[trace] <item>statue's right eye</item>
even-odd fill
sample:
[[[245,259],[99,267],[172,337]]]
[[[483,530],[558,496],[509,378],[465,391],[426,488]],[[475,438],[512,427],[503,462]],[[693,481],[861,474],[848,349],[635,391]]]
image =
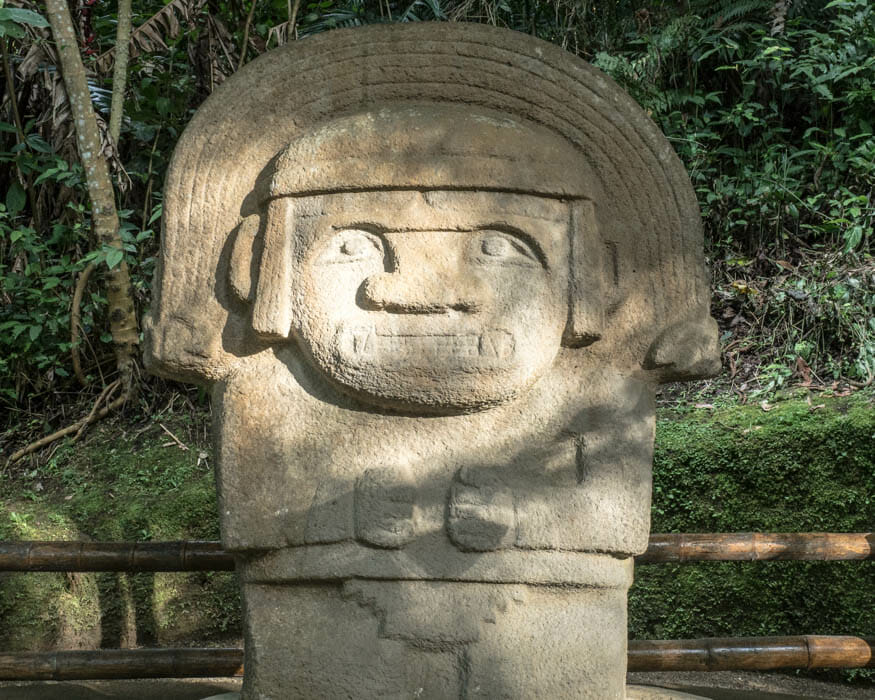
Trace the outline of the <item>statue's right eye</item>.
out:
[[[319,264],[336,264],[383,260],[384,252],[382,240],[374,234],[367,231],[355,229],[346,229],[338,232],[329,240],[319,258]]]

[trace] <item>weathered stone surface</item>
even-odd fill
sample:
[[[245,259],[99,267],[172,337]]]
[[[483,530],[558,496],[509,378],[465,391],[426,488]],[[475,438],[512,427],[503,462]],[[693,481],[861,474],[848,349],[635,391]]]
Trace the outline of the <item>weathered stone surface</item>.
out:
[[[470,25],[436,24],[334,32],[268,53],[233,76],[198,112],[179,144],[168,179],[161,266],[154,310],[146,323],[149,367],[159,374],[213,384],[222,544],[237,553],[244,594],[247,643],[244,698],[393,697],[623,698],[625,691],[625,603],[633,555],[644,550],[648,537],[655,384],[711,374],[719,367],[715,324],[710,318],[698,211],[688,179],[670,146],[639,108],[605,76],[555,47],[515,33]]]
[[[246,587],[247,646],[258,671],[245,677],[243,697],[354,698],[522,698],[546,697],[603,699],[624,697],[625,675],[603,672],[626,654],[625,617],[625,590],[417,581],[382,582],[355,580],[340,585],[298,586],[255,585]],[[593,630],[598,629],[598,644],[593,644]],[[279,614],[292,608],[293,615]]]

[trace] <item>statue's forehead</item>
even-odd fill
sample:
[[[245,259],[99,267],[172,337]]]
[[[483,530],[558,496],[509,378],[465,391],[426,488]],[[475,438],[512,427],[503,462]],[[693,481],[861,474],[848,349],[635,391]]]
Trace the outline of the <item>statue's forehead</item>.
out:
[[[368,191],[322,194],[295,198],[295,217],[302,221],[335,222],[339,225],[359,223],[369,223],[387,230],[434,228],[466,228],[502,223],[524,225],[538,229],[555,224],[567,225],[569,216],[569,203],[559,199],[532,195],[495,191],[412,190],[408,191]]]
[[[562,136],[533,122],[493,111],[458,105],[416,105],[396,104],[345,115],[305,130],[280,153],[273,166],[270,196],[295,196],[335,191],[360,191],[369,189],[496,190],[537,194],[550,197],[586,197],[592,186],[591,174],[579,152]]]

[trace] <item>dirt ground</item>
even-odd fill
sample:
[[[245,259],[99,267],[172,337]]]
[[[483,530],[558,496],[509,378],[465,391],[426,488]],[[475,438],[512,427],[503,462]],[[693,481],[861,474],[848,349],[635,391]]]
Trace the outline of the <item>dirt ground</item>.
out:
[[[714,700],[875,700],[875,685],[856,687],[802,679],[780,674],[733,672],[716,672],[712,673],[629,673],[629,682],[638,685],[651,685],[680,690]],[[210,696],[240,689],[240,679],[219,678],[215,679],[180,679],[22,683],[0,682],[0,700],[201,700]]]
[[[241,680],[230,678],[217,678],[213,679],[173,679],[53,682],[0,682],[0,700],[202,700],[211,696],[240,689]]]
[[[875,683],[864,686],[855,686],[817,681],[774,673],[734,672],[712,672],[708,673],[686,672],[665,672],[661,673],[628,673],[628,683],[657,686],[686,691],[713,700],[875,700]]]

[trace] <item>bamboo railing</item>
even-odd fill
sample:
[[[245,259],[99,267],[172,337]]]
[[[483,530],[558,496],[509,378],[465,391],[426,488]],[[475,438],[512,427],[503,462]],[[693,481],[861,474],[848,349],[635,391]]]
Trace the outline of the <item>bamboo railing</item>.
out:
[[[629,641],[628,671],[685,671],[774,670],[784,668],[875,668],[874,640],[850,636],[810,636]],[[0,653],[0,680],[20,681],[206,677],[222,677],[242,675],[243,650],[234,648],[216,649],[163,649],[66,651],[37,653]],[[234,570],[234,557],[214,541],[140,542],[0,542],[0,572],[23,571],[118,571],[133,572]],[[852,561],[875,560],[875,533],[708,533],[704,534],[653,534],[646,552],[635,559],[638,564],[677,562],[790,560]]]
[[[787,668],[852,668],[875,667],[875,640],[846,636],[808,636],[746,638],[714,638],[690,640],[657,640],[629,641],[628,671],[709,671],[772,670]],[[106,650],[0,654],[0,681],[56,681],[157,678],[231,677],[243,674],[243,650],[236,648],[183,648],[171,649]]]
[[[218,542],[205,541],[135,543],[113,542],[0,542],[0,571],[124,571],[128,572],[234,570],[233,556],[223,550]],[[714,561],[810,560],[840,561],[859,560],[875,560],[875,533],[708,533],[704,534],[652,534],[647,551],[635,559],[637,564]]]
[[[713,638],[686,640],[642,640],[629,642],[628,671],[702,671],[775,670],[787,668],[875,668],[875,640],[849,636],[828,636],[806,635],[802,636],[741,638]]]
[[[211,541],[147,542],[80,542],[76,541],[52,542],[29,541],[25,542],[0,542],[0,571],[115,571],[138,572],[177,571],[225,571],[234,569],[234,558],[222,549],[220,543]]]
[[[105,649],[99,650],[16,653],[0,653],[0,681],[48,681],[166,678],[226,677],[242,675],[243,650],[238,648],[168,648],[164,649]]]
[[[816,533],[752,533],[652,534],[646,552],[636,558],[636,564],[675,562],[729,561],[798,560],[823,560],[834,561],[875,560],[875,533]]]

